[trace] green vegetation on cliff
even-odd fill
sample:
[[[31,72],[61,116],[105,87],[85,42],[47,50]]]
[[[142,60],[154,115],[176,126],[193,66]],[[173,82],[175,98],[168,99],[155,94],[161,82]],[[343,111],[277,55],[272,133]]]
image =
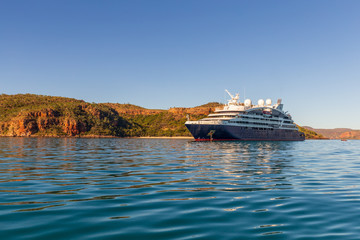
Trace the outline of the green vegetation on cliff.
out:
[[[102,135],[125,136],[124,130],[129,124],[113,109],[105,105],[87,103],[83,101],[69,98],[44,96],[28,94],[20,94],[16,95],[0,95],[0,135],[5,136],[73,136],[82,134],[87,135]]]
[[[197,120],[206,116],[221,104],[214,102],[191,108],[172,108],[168,110],[161,110],[147,109],[137,106],[129,104],[105,103],[97,104],[71,98],[47,96],[28,94],[6,95],[0,95],[0,136],[111,136],[126,137],[149,136],[192,136],[186,128],[184,124],[188,115],[191,120]],[[322,138],[322,136],[305,128],[299,127],[300,131],[304,132],[307,138]]]
[[[325,137],[323,135],[319,134],[314,131],[307,129],[303,127],[298,126],[300,132],[303,132],[305,134],[305,138],[308,139],[325,139]]]
[[[89,103],[76,99],[28,94],[6,95],[0,95],[0,136],[116,136],[120,137],[145,136],[190,136],[184,125],[186,118],[186,114],[191,114],[192,118],[197,119],[205,116],[212,109],[209,107],[198,107],[197,110],[181,108],[167,110],[152,110],[129,104],[119,104],[107,103],[99,104]]]

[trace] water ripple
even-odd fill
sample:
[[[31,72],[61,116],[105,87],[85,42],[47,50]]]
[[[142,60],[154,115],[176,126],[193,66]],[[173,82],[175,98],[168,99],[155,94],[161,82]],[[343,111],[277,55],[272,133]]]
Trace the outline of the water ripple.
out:
[[[360,228],[357,223],[360,218],[360,189],[359,180],[360,158],[360,141],[346,141],[264,142],[230,142],[200,143],[184,140],[112,139],[0,138],[0,222],[3,239],[235,239],[358,239]]]

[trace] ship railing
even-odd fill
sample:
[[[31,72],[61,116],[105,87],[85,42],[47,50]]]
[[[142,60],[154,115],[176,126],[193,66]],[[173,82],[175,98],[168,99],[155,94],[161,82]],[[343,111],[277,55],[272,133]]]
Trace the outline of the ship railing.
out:
[[[217,116],[234,116],[234,117],[238,115],[238,113],[212,113],[208,115],[208,117]]]
[[[214,124],[219,124],[223,122],[218,120],[214,121],[209,120],[211,121],[198,120],[200,121],[188,121],[184,124],[207,124],[212,125],[212,124],[216,125]]]
[[[235,106],[235,108],[230,108],[227,106],[223,107],[219,107],[215,108],[215,112],[231,111],[241,112],[245,110],[244,109],[242,106]]]

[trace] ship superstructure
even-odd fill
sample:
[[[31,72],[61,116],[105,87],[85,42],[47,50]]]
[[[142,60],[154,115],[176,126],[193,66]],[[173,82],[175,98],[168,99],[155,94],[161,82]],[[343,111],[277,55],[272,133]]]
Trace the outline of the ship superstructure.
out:
[[[220,108],[216,108],[214,113],[209,114],[206,118],[196,121],[187,121],[185,124],[197,142],[198,141],[221,140],[282,140],[286,141],[291,140],[304,140],[305,138],[304,133],[299,132],[289,113],[283,111],[283,105],[281,99],[278,99],[276,104],[272,105],[271,99],[263,100],[261,98],[255,106],[250,99],[246,99],[243,103],[239,102],[239,94],[233,95],[226,90],[230,97],[227,104]]]

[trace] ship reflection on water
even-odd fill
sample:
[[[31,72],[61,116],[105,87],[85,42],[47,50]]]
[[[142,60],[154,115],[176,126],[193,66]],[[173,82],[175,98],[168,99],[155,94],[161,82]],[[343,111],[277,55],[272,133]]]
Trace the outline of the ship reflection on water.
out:
[[[187,155],[188,161],[193,163],[193,166],[197,168],[196,174],[192,180],[200,179],[204,180],[208,178],[212,181],[207,183],[213,186],[230,184],[221,190],[244,191],[268,190],[272,188],[277,188],[287,186],[288,188],[291,184],[286,181],[286,172],[293,167],[292,158],[293,158],[292,151],[296,143],[292,142],[268,142],[262,141],[256,142],[250,141],[248,142],[210,142],[204,143],[192,142],[187,145],[187,152],[194,152],[193,147],[197,149],[196,153]],[[213,179],[218,179],[218,182]]]
[[[41,177],[43,182],[49,180],[56,180],[60,177],[62,182],[73,184],[66,176],[78,176],[87,185],[86,179],[90,180],[96,178],[97,174],[102,173],[96,170],[107,170],[111,169],[117,173],[103,175],[103,180],[113,177],[128,178],[137,178],[132,186],[130,181],[127,187],[139,187],[137,183],[143,183],[149,186],[163,184],[172,184],[176,188],[173,181],[178,182],[191,182],[195,184],[185,190],[208,188],[222,190],[251,190],[250,185],[255,190],[267,189],[273,187],[280,187],[275,183],[279,181],[286,182],[286,172],[293,167],[292,154],[296,142],[258,142],[254,141],[246,142],[208,142],[204,143],[180,141],[164,141],[125,139],[92,140],[88,139],[33,139],[13,138],[3,141],[0,153],[4,157],[3,162],[8,168],[1,173],[7,176],[6,181],[27,181]],[[159,182],[152,181],[153,175],[159,175],[163,181]],[[89,171],[95,171],[94,174],[81,174]],[[179,185],[179,189],[184,189]]]

